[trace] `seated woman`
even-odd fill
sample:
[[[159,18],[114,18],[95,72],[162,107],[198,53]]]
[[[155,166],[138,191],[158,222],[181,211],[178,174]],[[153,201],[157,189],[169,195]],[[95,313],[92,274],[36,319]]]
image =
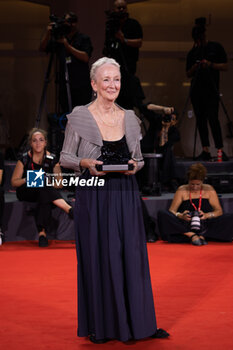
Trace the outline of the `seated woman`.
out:
[[[158,211],[158,225],[161,238],[165,241],[175,243],[186,242],[190,242],[194,245],[199,246],[207,244],[206,240],[214,240],[228,242],[232,242],[232,230],[233,214],[223,214],[221,206],[216,192],[213,187],[207,184],[203,184],[206,174],[206,168],[200,163],[196,163],[189,168],[188,175],[188,184],[179,187],[175,194],[171,205],[168,211]]]
[[[39,234],[39,246],[44,247],[48,246],[48,240],[46,236],[46,231],[48,230],[51,216],[51,210],[53,204],[62,209],[68,214],[70,218],[73,218],[73,209],[62,197],[57,189],[51,186],[47,187],[41,187],[35,188],[26,186],[27,170],[39,170],[42,168],[45,173],[52,174],[52,173],[56,174],[56,180],[61,179],[61,169],[54,156],[46,150],[47,142],[47,134],[43,129],[33,128],[30,132],[28,138],[30,149],[27,153],[25,153],[17,163],[12,176],[11,182],[12,186],[16,187],[16,192],[17,198],[21,201],[37,202],[38,206],[36,212],[36,223]]]

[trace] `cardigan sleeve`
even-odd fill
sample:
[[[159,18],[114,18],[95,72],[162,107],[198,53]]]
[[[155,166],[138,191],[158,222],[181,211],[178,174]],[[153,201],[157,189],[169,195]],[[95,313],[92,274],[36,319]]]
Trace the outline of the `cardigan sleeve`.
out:
[[[138,171],[144,166],[144,162],[143,157],[141,151],[140,143],[140,139],[137,139],[135,148],[133,154],[131,156],[133,160],[137,162],[138,166],[137,171]]]
[[[132,119],[131,119],[133,123],[130,128],[130,131],[134,130],[134,135],[132,139],[134,140],[133,142],[133,146],[132,148],[133,150],[131,154],[131,158],[135,161],[136,161],[138,166],[137,171],[138,171],[144,166],[144,162],[141,150],[141,141],[142,137],[141,130],[141,121],[136,115],[134,112],[135,111],[129,111]]]
[[[80,142],[80,137],[77,132],[74,131],[74,130],[68,121],[65,132],[65,137],[60,157],[60,163],[64,168],[73,169],[77,174],[81,173],[80,164],[81,158],[77,156]]]

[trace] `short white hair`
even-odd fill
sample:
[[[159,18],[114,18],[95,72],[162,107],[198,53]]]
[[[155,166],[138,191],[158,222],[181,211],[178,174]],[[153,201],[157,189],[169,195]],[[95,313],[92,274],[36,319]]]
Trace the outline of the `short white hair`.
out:
[[[98,69],[102,66],[106,64],[110,64],[116,66],[119,70],[120,72],[120,66],[118,62],[115,59],[107,57],[102,57],[92,64],[90,72],[90,76],[91,80],[97,81],[96,80],[96,73]]]

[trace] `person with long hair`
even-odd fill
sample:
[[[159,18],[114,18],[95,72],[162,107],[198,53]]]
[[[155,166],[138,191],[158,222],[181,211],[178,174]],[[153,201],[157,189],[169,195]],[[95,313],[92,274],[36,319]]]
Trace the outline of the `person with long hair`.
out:
[[[47,134],[44,130],[37,128],[33,128],[29,133],[28,141],[30,148],[17,162],[12,176],[11,183],[13,187],[16,187],[16,192],[17,198],[21,201],[35,202],[38,203],[36,214],[36,223],[39,234],[39,246],[44,247],[48,246],[47,232],[49,228],[52,206],[54,205],[64,210],[72,219],[73,213],[73,209],[62,197],[58,190],[52,186],[46,187],[46,186],[37,188],[27,187],[26,183],[27,170],[38,170],[43,169],[44,172],[49,174],[56,173],[57,183],[61,183],[61,168],[54,155],[47,150]]]
[[[124,341],[149,337],[162,338],[170,336],[167,332],[157,328],[147,254],[145,233],[140,200],[135,174],[143,165],[143,160],[140,148],[140,123],[133,111],[125,110],[115,103],[121,87],[120,65],[113,59],[104,57],[93,63],[91,70],[91,81],[94,92],[98,97],[89,105],[74,108],[73,112],[69,115],[65,133],[65,138],[60,160],[62,166],[73,169],[81,178],[88,179],[95,175],[104,180],[104,187],[77,187],[76,202],[74,217],[76,225],[76,242],[78,262],[78,336],[83,337],[89,336],[90,341],[99,344],[114,339]],[[112,172],[106,173],[95,168],[104,164],[120,166],[130,164],[134,168],[119,172]]]

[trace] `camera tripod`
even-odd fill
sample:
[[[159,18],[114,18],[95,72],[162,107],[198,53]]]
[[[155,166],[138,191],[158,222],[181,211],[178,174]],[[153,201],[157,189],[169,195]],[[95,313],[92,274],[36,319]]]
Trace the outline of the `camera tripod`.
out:
[[[233,138],[233,124],[230,118],[226,108],[221,97],[218,89],[210,73],[209,68],[205,68],[208,73],[208,77],[211,84],[213,88],[220,104],[221,105],[225,115],[227,119],[227,123],[229,134],[226,136],[229,138]],[[186,101],[182,112],[181,117],[178,123],[180,125],[183,119],[187,109],[189,102],[191,98],[191,95],[199,76],[201,67],[201,62],[199,62],[195,76],[193,80],[192,81]],[[196,118],[194,137],[193,155],[193,159],[195,159],[196,146],[197,138],[197,120]]]
[[[53,43],[53,47],[51,52],[50,55],[48,66],[46,72],[41,97],[38,111],[35,123],[35,127],[39,127],[40,122],[43,109],[45,104],[47,88],[50,81],[50,76],[53,63],[56,52],[54,45],[56,43]],[[68,112],[72,112],[72,104],[71,91],[70,86],[68,69],[65,54],[65,49],[66,48],[62,47],[61,57],[61,61],[62,61],[64,66],[65,82],[67,94],[68,104]],[[58,112],[57,95],[57,88],[56,91],[55,101],[56,109],[56,113]],[[57,68],[57,63],[56,66],[56,80],[58,75]]]
[[[41,116],[45,105],[47,89],[50,81],[50,76],[53,64],[55,60],[57,53],[55,47],[56,42],[53,38],[52,44],[52,48],[50,54],[49,60],[45,75],[39,106],[36,118],[34,127],[39,128],[41,119]],[[68,112],[72,112],[72,102],[71,93],[68,69],[65,54],[65,49],[66,48],[62,47],[61,55],[61,59],[64,69],[64,75],[67,94],[68,106]],[[28,134],[26,134],[21,141],[17,151],[18,155],[21,155],[27,151],[28,145]],[[56,77],[58,76],[57,62],[55,62],[55,67],[56,73],[55,72],[56,81],[55,79],[56,86],[55,101],[55,109],[56,115],[59,114],[59,109],[58,96],[57,89],[58,91],[57,80],[60,79]],[[51,147],[53,148],[52,144],[56,145],[53,149],[50,150],[56,154],[57,142],[56,138],[57,130],[51,132],[51,138],[54,142],[51,142]]]
[[[1,112],[0,115],[0,153],[4,148],[6,159],[12,160],[16,160],[17,158],[14,147],[12,146],[12,142],[9,130],[9,126],[6,120],[3,116]]]

